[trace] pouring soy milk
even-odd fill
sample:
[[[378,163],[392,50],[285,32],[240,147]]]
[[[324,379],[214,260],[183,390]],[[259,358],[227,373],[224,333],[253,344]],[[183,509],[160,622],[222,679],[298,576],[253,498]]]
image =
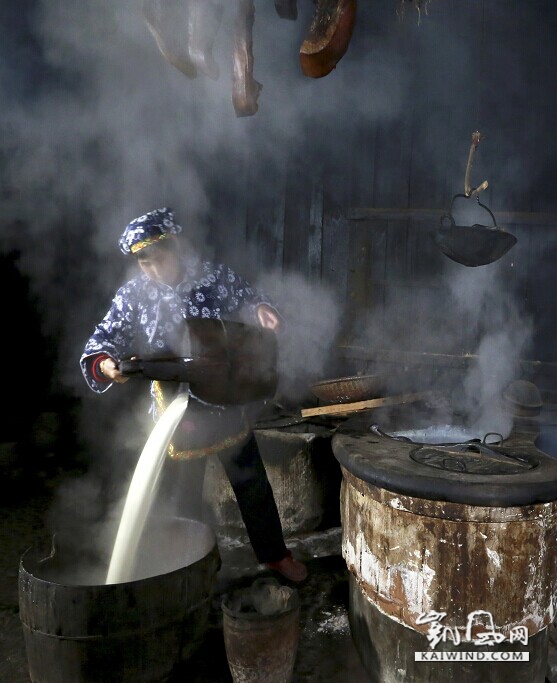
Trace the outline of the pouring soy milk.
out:
[[[105,584],[123,583],[132,580],[138,546],[154,499],[170,440],[187,407],[189,396],[187,392],[178,394],[155,425],[144,447],[137,464],[128,492],[113,549]]]

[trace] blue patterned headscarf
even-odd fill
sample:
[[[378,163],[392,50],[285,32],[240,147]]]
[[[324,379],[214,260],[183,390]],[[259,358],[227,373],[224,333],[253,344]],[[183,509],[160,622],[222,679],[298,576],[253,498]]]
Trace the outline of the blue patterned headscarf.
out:
[[[175,222],[173,210],[165,207],[163,208],[154,210],[131,221],[126,227],[118,242],[120,250],[125,254],[134,254],[142,249],[170,236],[180,233],[183,229]]]

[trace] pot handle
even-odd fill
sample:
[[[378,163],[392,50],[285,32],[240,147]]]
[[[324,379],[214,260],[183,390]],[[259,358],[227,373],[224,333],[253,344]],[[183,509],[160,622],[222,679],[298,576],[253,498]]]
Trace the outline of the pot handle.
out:
[[[445,229],[455,227],[455,222],[452,213],[455,200],[459,198],[466,199],[470,199],[475,198],[478,205],[483,209],[488,212],[491,218],[493,226],[483,226],[497,228],[495,216],[492,211],[484,204],[480,202],[478,194],[469,196],[463,193],[458,193],[453,196],[451,203],[449,214],[445,214],[440,218],[441,227]]]
[[[455,221],[452,214],[455,199],[460,198],[468,198],[465,194],[457,193],[452,198],[450,206],[448,213],[442,215],[440,219],[441,229],[449,229],[455,227]]]
[[[488,212],[492,220],[494,226],[490,226],[495,228],[497,227],[495,217],[492,211],[485,205],[479,201],[479,197],[480,196],[476,195],[476,198],[478,205]]]
[[[482,440],[482,444],[487,445],[501,445],[504,439],[503,435],[499,433],[493,432],[487,432],[484,436]],[[489,436],[497,436],[501,438],[496,442],[491,444],[488,444],[487,439]]]

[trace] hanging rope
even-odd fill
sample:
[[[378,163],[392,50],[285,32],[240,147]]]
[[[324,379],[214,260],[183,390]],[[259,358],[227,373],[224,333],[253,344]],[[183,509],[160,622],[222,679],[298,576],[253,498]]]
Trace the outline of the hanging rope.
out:
[[[482,0],[481,9],[481,23],[480,38],[479,61],[479,67],[477,70],[477,93],[475,119],[476,119],[475,124],[476,130],[480,130],[480,123],[483,94],[483,76],[485,68],[485,39],[486,29],[485,0]]]
[[[477,130],[472,133],[472,140],[465,173],[464,188],[464,194],[469,197],[475,194],[477,195],[488,187],[488,183],[485,179],[481,184],[474,188],[471,187],[470,182],[470,178],[474,155],[477,148],[482,137],[481,133]]]
[[[473,158],[480,141],[485,136],[480,133],[480,122],[481,106],[483,90],[483,83],[482,78],[484,70],[484,65],[485,57],[484,53],[485,47],[485,0],[482,0],[479,64],[477,71],[477,90],[475,120],[476,118],[476,129],[472,134],[472,139],[465,173],[464,188],[464,194],[468,197],[474,195],[478,195],[488,187],[488,182],[485,180],[476,187],[471,186],[470,180]]]

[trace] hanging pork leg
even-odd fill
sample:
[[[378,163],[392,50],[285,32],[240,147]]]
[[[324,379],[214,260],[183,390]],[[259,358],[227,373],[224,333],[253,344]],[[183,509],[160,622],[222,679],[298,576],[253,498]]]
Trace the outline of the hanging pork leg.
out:
[[[278,14],[281,18],[293,20],[297,20],[297,0],[275,0],[275,7]]]
[[[318,0],[316,9],[309,32],[300,49],[300,65],[304,75],[315,78],[322,78],[331,72],[345,53],[351,40],[356,14],[357,0]]]
[[[183,73],[190,78],[195,78],[197,74],[196,66],[191,60],[188,48],[187,39],[189,32],[189,18],[188,5],[182,0],[144,0],[142,9],[144,19],[157,44],[160,51],[169,62]]]
[[[143,0],[143,15],[146,23],[164,57],[174,66],[187,76],[193,78],[201,74],[216,80],[219,76],[219,69],[212,55],[212,48],[222,19],[223,9],[221,0]]]
[[[190,0],[190,9],[188,27],[188,50],[191,62],[195,65],[199,72],[214,80],[219,78],[219,68],[212,55],[212,50],[215,38],[219,29],[223,13],[222,3],[214,0]]]
[[[238,0],[238,7],[235,25],[233,64],[232,100],[237,117],[241,117],[254,115],[258,109],[258,98],[263,86],[253,78],[253,47],[252,34],[255,11],[253,0]]]

